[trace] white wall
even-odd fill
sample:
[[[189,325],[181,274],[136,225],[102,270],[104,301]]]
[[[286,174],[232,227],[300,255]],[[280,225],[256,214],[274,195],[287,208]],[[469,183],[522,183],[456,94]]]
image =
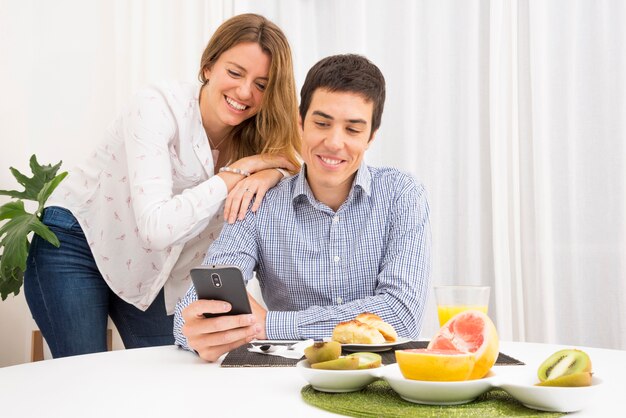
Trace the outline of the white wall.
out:
[[[0,155],[0,189],[14,189],[19,186],[8,171],[10,165],[29,175],[28,160],[31,154],[36,153],[40,163],[55,163],[63,159],[63,168],[67,168],[78,162],[88,152],[90,144],[98,140],[98,134],[111,119],[115,108],[115,92],[110,89],[112,74],[105,71],[108,67],[103,65],[114,53],[114,40],[103,36],[102,26],[111,20],[106,16],[113,10],[99,10],[90,2],[2,1],[0,5],[0,54],[2,61],[0,70],[0,138],[2,151]],[[36,328],[21,292],[17,297],[11,296],[0,304],[0,367],[30,360],[30,331]]]

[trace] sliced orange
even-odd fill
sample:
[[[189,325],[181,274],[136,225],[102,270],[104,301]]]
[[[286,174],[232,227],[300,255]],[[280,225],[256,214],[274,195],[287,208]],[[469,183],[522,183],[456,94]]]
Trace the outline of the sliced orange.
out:
[[[431,381],[459,381],[468,380],[474,368],[475,359],[473,354],[452,350],[428,349],[409,349],[405,350],[397,350],[395,353],[397,362],[402,373],[406,379]]]

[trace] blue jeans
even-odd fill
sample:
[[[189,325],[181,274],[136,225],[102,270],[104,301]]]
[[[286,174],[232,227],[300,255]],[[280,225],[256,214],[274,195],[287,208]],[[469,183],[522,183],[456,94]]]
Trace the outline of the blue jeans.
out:
[[[56,248],[35,234],[31,243],[24,280],[24,291],[29,308],[54,357],[59,357],[107,351],[106,339],[107,317],[111,317],[117,328],[126,348],[133,348],[174,344],[173,331],[173,315],[166,315],[163,290],[145,312],[119,298],[107,285],[97,267],[81,227],[70,211],[59,207],[49,207],[44,210],[43,221],[56,235],[60,242],[60,247]]]

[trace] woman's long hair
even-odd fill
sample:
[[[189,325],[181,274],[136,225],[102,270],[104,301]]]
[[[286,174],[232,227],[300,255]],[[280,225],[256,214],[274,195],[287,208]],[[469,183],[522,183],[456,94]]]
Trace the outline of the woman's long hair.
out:
[[[232,161],[255,154],[284,154],[296,167],[300,166],[298,155],[300,148],[300,140],[297,123],[297,115],[298,109],[291,51],[287,38],[279,27],[264,17],[256,14],[242,14],[231,18],[223,23],[212,36],[202,55],[199,76],[200,80],[204,85],[207,81],[203,71],[212,67],[222,53],[242,42],[254,42],[260,45],[261,49],[270,55],[271,59],[268,83],[264,92],[260,110],[257,114],[232,129],[233,146]]]

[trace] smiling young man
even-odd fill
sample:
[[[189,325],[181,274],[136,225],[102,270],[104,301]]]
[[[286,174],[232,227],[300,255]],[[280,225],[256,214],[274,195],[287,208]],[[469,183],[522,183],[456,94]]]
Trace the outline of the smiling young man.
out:
[[[263,205],[255,212],[249,211],[243,221],[224,227],[220,236],[209,249],[204,264],[239,265],[248,281],[256,270],[267,311],[252,299],[253,314],[204,318],[203,313],[225,313],[231,308],[222,301],[198,300],[193,286],[176,307],[174,334],[178,345],[195,351],[206,360],[215,361],[223,354],[254,339],[299,339],[328,337],[339,322],[350,320],[361,312],[374,312],[392,325],[400,336],[414,338],[419,336],[430,280],[430,241],[429,210],[424,188],[410,176],[392,168],[368,167],[362,160],[380,125],[385,97],[385,80],[379,69],[364,57],[356,55],[337,55],[320,60],[308,73],[301,92],[300,116],[303,168],[299,174],[284,180],[267,194]]]

